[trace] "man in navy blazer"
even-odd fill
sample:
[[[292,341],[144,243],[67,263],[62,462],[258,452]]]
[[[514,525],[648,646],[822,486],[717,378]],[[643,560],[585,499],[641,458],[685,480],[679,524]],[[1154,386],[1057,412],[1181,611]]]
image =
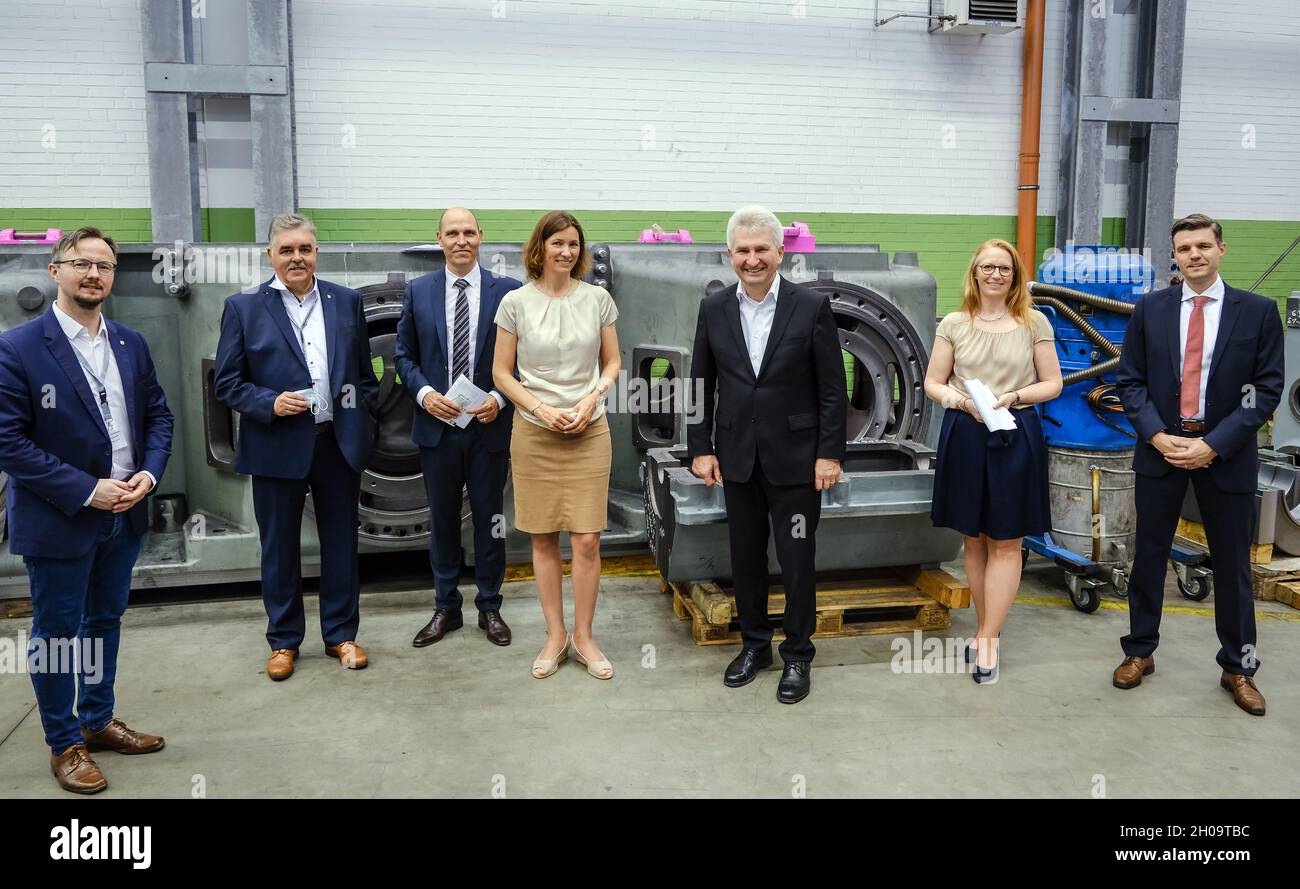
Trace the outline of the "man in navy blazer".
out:
[[[0,470],[10,475],[9,528],[11,553],[23,556],[29,577],[33,614],[28,664],[55,778],[64,789],[80,793],[97,793],[108,785],[89,751],[106,749],[131,754],[156,752],[164,746],[163,738],[131,730],[114,715],[114,687],[122,616],[127,605],[133,570],[148,523],[147,498],[162,477],[171,449],[173,423],[144,338],[138,332],[102,317],[102,307],[111,290],[117,267],[117,244],[97,228],[85,227],[64,236],[55,248],[48,271],[57,283],[57,300],[44,315],[0,335]]]
[[[444,270],[414,279],[406,289],[395,349],[396,368],[404,386],[419,406],[412,419],[412,438],[420,448],[422,470],[430,505],[430,560],[435,582],[435,613],[412,641],[417,648],[432,644],[463,625],[462,598],[458,585],[462,563],[461,532],[463,489],[468,488],[474,531],[474,561],[478,625],[495,645],[509,645],[512,633],[500,614],[505,566],[505,531],[503,505],[513,407],[493,386],[492,369],[496,333],[495,316],[503,296],[522,285],[517,279],[494,275],[477,264],[483,233],[473,212],[460,207],[448,209],[440,219],[437,236],[447,264]],[[445,396],[460,374],[489,395],[479,404],[461,406]],[[459,417],[470,421],[463,427],[449,423]]]
[[[267,639],[272,651],[266,670],[272,680],[288,679],[305,634],[299,545],[303,510],[308,490],[312,494],[320,548],[320,622],[326,653],[351,669],[365,668],[369,658],[356,641],[359,619],[357,540],[360,479],[373,448],[378,391],[360,293],[315,277],[317,250],[315,225],[298,214],[283,214],[272,219],[268,252],[276,275],[256,291],[236,294],[226,299],[216,360],[215,386],[218,399],[241,415],[235,469],[252,477],[254,508],[260,532],[262,591],[268,614]]]
[[[1133,688],[1154,671],[1168,555],[1189,481],[1194,488],[1212,557],[1221,687],[1231,692],[1238,706],[1255,715],[1265,715],[1265,702],[1253,679],[1259,665],[1249,559],[1254,523],[1258,462],[1255,436],[1279,403],[1284,380],[1283,333],[1275,300],[1225,285],[1217,273],[1225,248],[1219,223],[1200,213],[1178,220],[1173,227],[1174,254],[1185,283],[1145,295],[1137,304],[1126,332],[1117,384],[1127,415],[1138,435],[1134,460],[1137,517],[1136,548],[1129,589],[1130,634],[1121,639],[1125,657],[1112,678],[1116,688]]]

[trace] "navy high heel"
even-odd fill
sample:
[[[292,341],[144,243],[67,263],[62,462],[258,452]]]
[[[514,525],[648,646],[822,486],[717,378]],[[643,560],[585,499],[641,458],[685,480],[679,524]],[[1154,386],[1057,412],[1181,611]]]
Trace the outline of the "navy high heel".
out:
[[[998,665],[993,666],[992,668],[986,669],[979,666],[976,660],[976,655],[975,646],[967,646],[966,651],[966,659],[968,663],[973,665],[972,678],[978,684],[991,683],[996,681],[998,670]],[[1000,641],[1000,632],[997,637]],[[1000,651],[999,653],[999,663],[1000,661]]]
[[[998,670],[996,665],[990,669],[985,669],[976,664],[972,676],[974,681],[978,684],[991,683],[996,681]]]

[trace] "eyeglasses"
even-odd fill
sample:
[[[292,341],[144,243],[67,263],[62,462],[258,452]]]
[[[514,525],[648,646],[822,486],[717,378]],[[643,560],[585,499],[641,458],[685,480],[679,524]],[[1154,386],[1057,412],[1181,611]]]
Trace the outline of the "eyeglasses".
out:
[[[980,274],[990,278],[995,272],[1003,277],[1008,277],[1012,275],[1014,270],[1011,266],[985,264],[981,264],[976,267]]]
[[[113,274],[118,266],[117,263],[105,261],[93,262],[83,259],[76,259],[72,260],[61,260],[52,262],[51,264],[58,265],[69,264],[73,270],[79,274],[87,274],[92,266],[96,267],[98,271],[101,275],[108,275]]]

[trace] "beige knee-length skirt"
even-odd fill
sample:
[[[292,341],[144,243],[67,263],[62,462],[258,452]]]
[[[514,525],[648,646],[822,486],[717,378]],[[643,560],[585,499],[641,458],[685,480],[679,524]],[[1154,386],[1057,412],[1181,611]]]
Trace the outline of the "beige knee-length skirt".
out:
[[[561,433],[539,426],[515,413],[510,450],[516,528],[527,533],[550,533],[560,531],[587,533],[604,531],[608,523],[608,493],[611,463],[611,440],[607,418],[603,415],[578,434]]]

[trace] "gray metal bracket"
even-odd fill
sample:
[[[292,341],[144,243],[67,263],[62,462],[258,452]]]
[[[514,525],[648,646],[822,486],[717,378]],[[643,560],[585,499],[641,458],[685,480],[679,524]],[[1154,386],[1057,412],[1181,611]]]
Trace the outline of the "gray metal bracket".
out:
[[[161,93],[180,93],[207,96],[288,95],[288,70],[286,65],[216,65],[145,62],[145,87],[147,91]]]

